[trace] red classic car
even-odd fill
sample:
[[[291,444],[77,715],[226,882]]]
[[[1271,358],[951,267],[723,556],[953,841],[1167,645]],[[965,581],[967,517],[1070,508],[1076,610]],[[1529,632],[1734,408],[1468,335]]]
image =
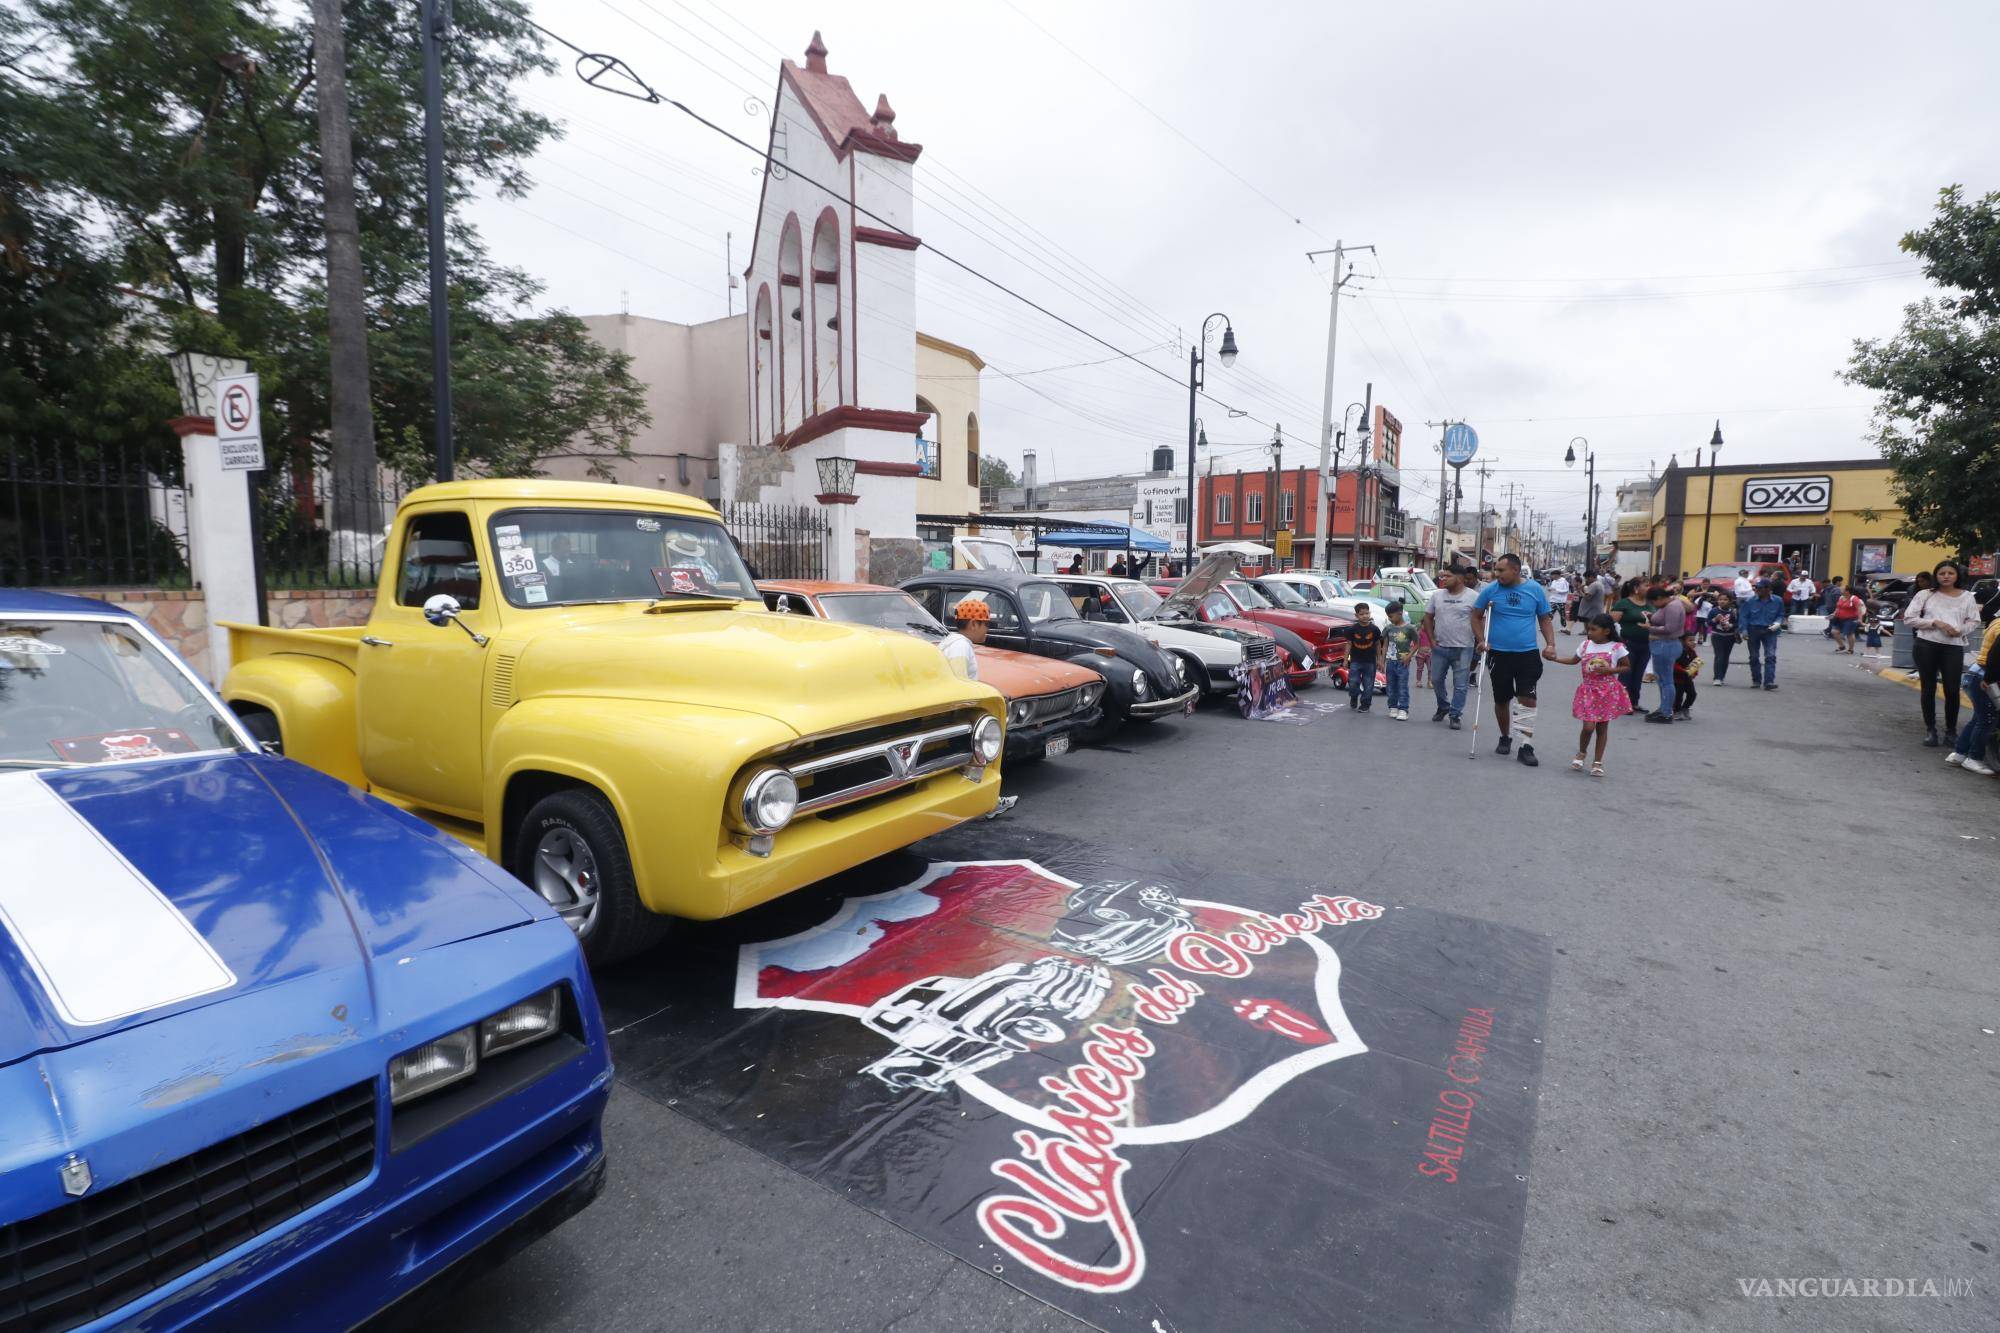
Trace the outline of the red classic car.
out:
[[[1317,665],[1324,665],[1337,684],[1344,675],[1353,621],[1341,615],[1277,607],[1248,580],[1236,574],[1234,557],[1222,552],[1204,557],[1189,578],[1177,585],[1158,586],[1171,605],[1191,610],[1196,617],[1206,623],[1247,625],[1300,638]],[[1304,682],[1288,675],[1295,689]]]

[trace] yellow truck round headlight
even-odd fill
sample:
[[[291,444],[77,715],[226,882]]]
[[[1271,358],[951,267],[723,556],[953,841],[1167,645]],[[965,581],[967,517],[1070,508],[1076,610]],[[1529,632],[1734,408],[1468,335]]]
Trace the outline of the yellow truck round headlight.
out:
[[[981,717],[974,727],[971,738],[974,754],[981,763],[991,763],[999,757],[1003,749],[1004,737],[1002,726],[998,720],[989,715]]]
[[[774,833],[790,822],[797,808],[799,796],[797,782],[791,773],[783,769],[773,768],[759,773],[745,787],[741,809],[744,822],[753,832],[760,834]]]

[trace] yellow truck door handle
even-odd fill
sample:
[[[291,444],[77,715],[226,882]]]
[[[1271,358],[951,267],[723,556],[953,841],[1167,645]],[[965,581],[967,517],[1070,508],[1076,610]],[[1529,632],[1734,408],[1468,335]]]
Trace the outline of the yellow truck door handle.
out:
[[[371,635],[365,635],[359,640],[363,644],[371,646],[387,647],[394,646],[394,642]]]

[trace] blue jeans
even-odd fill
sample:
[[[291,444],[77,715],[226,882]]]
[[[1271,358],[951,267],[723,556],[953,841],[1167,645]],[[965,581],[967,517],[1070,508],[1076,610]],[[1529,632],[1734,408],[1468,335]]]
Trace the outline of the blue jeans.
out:
[[[1679,639],[1653,640],[1650,645],[1650,660],[1659,690],[1660,702],[1655,715],[1671,717],[1674,711],[1674,665],[1681,655],[1683,649]]]
[[[1778,631],[1774,628],[1751,628],[1746,634],[1749,669],[1754,686],[1776,683]]]
[[[1366,658],[1350,658],[1348,688],[1352,706],[1359,707],[1371,701],[1374,695],[1377,660],[1371,656]]]
[[[1431,664],[1432,682],[1438,708],[1447,710],[1452,717],[1462,716],[1468,690],[1468,675],[1473,649],[1466,646],[1456,647],[1434,646],[1432,652]],[[1447,696],[1446,681],[1448,674],[1452,679],[1451,693]]]
[[[1386,662],[1385,667],[1385,681],[1388,707],[1392,710],[1407,710],[1409,703],[1409,664],[1407,660]]]
[[[1972,714],[1953,745],[1955,753],[1984,761],[1996,725],[1996,709],[1985,691],[1983,675],[1976,669],[1964,673],[1963,680],[1972,701]]]

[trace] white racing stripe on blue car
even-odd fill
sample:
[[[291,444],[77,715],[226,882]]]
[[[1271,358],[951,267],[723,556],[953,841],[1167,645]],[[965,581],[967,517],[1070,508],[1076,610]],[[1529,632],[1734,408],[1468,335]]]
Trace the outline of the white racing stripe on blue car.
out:
[[[102,1024],[231,987],[237,978],[180,910],[34,773],[0,774],[0,846],[7,849],[0,873],[0,923],[13,936],[60,1018],[73,1028]]]

